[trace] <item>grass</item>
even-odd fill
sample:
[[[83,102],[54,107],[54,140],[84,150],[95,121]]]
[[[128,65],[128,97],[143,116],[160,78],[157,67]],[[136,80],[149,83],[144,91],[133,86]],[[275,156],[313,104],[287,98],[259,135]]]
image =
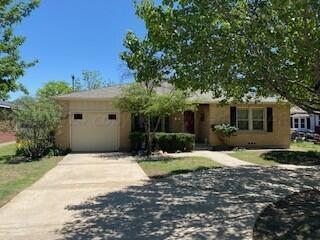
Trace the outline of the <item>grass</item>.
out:
[[[61,157],[46,158],[39,161],[28,162],[24,162],[17,164],[11,164],[7,162],[11,157],[15,155],[16,149],[15,143],[10,145],[0,147],[0,207],[6,203],[22,190],[31,185],[39,179],[48,171],[54,167],[61,159]]]
[[[149,177],[158,177],[189,172],[204,169],[214,168],[221,167],[222,165],[210,159],[202,157],[185,157],[181,158],[172,158],[156,160],[143,160],[138,162],[141,167]]]
[[[261,152],[245,151],[238,151],[236,152],[228,154],[233,157],[237,158],[244,161],[259,165],[264,166],[271,166],[279,164],[275,161],[269,160],[264,159]]]
[[[311,142],[297,142],[295,143],[291,143],[290,148],[291,149],[297,151],[313,151],[320,152],[320,146],[319,144],[315,144]]]
[[[309,142],[301,142],[297,143],[292,143],[290,147],[291,151],[271,151],[266,153],[255,151],[240,151],[228,154],[244,161],[245,161],[264,166],[270,166],[280,164],[290,164],[310,166],[315,165],[320,165],[320,146]]]

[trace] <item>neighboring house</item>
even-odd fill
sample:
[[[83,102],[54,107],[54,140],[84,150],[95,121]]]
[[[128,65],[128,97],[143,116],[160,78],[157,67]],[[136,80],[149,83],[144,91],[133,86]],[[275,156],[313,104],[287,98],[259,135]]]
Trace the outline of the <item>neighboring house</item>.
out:
[[[3,143],[15,141],[15,135],[14,135],[12,127],[9,122],[7,118],[9,112],[11,112],[12,107],[12,103],[7,102],[3,101],[0,101],[0,144]]]
[[[211,126],[215,124],[228,123],[235,125],[240,129],[236,136],[231,137],[227,143],[233,146],[253,147],[286,148],[289,146],[290,133],[290,126],[289,122],[290,114],[290,105],[285,102],[279,102],[275,99],[271,98],[262,99],[257,103],[249,103],[235,104],[220,106],[218,99],[212,99],[211,94],[193,94],[192,99],[196,100],[199,105],[198,109],[195,113],[191,112],[187,112],[179,114],[163,119],[161,125],[162,131],[173,132],[187,132],[196,134],[196,141],[200,143],[207,143],[210,145],[216,145],[220,144],[218,138],[212,133]],[[57,145],[64,148],[69,148],[74,151],[111,151],[126,150],[130,149],[129,133],[140,128],[141,124],[138,117],[132,117],[130,113],[122,112],[113,106],[113,100],[121,94],[121,86],[112,86],[105,88],[81,92],[77,92],[55,97],[57,101],[63,108],[63,118],[60,130],[57,134],[56,141]],[[169,92],[173,88],[168,86],[155,89],[160,93]]]
[[[0,109],[9,109],[7,110],[11,109],[12,105],[11,103],[3,101],[0,101]]]
[[[298,107],[295,106],[290,109],[290,117],[291,129],[294,131],[308,132],[309,131],[315,131],[318,129],[316,128],[320,126],[320,115],[312,114],[310,114],[307,112]]]

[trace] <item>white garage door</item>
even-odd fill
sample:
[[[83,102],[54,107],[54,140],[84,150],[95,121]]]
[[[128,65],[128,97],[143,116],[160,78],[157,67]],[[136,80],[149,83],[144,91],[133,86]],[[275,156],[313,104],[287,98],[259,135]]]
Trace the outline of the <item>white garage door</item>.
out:
[[[113,151],[117,151],[119,147],[118,146],[119,138],[118,125],[119,121],[117,113],[82,113],[73,113],[71,123],[71,145],[72,151],[91,152]]]

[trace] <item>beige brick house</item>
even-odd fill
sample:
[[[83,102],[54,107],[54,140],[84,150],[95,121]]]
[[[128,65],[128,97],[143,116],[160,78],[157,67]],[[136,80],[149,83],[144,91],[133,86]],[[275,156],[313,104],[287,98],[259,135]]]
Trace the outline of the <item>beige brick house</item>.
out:
[[[195,134],[197,142],[214,146],[219,144],[219,139],[211,132],[211,125],[222,123],[231,123],[239,128],[237,135],[229,138],[229,144],[233,146],[253,147],[286,148],[289,146],[290,133],[290,105],[285,102],[279,102],[275,99],[271,98],[262,99],[258,102],[236,104],[220,106],[218,99],[212,99],[211,94],[195,94],[191,97],[199,104],[197,112],[186,112],[182,114],[177,114],[162,120],[161,127],[161,131],[174,132],[187,132]],[[114,98],[120,95],[121,90],[121,86],[113,86],[95,90],[73,93],[56,97],[55,100],[63,107],[63,119],[56,138],[57,145],[64,148],[69,148],[73,151],[110,151],[127,150],[130,148],[129,133],[139,128],[139,119],[114,107],[113,102]],[[170,87],[162,87],[157,89],[158,93],[170,91]]]

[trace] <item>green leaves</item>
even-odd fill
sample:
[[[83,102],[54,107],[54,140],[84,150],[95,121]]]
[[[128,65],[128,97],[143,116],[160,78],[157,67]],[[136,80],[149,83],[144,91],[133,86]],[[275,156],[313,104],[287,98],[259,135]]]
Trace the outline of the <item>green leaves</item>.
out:
[[[12,0],[8,0],[4,1],[0,1],[0,99],[8,99],[8,93],[12,91],[24,90],[21,86],[17,81],[20,77],[24,75],[26,68],[33,66],[36,62],[27,63],[20,59],[19,48],[24,42],[26,38],[19,36],[15,36],[13,30],[15,25],[21,22],[23,18],[29,15],[35,8],[39,6],[40,2],[39,0],[24,1]]]
[[[197,108],[194,103],[188,101],[186,93],[178,90],[167,93],[156,93],[155,90],[150,90],[142,85],[143,84],[136,83],[123,88],[121,95],[118,99],[115,100],[115,106],[123,111],[128,112],[135,114],[140,114],[144,116],[151,117],[165,117],[173,114],[190,110],[193,111]]]
[[[37,94],[38,97],[41,98],[47,98],[60,95],[65,94],[72,92],[72,89],[68,83],[64,81],[49,81],[51,82],[47,82],[42,88],[38,89]]]
[[[280,96],[309,111],[315,111],[320,110],[320,86],[320,62],[320,4],[319,0],[293,1],[278,1],[274,0],[258,1],[237,0],[239,1],[211,0],[171,0],[169,1],[162,1],[160,5],[150,4],[146,1],[137,6],[137,13],[145,22],[148,32],[148,43],[152,50],[162,53],[162,59],[165,64],[166,69],[170,74],[166,75],[166,79],[173,83],[177,88],[206,91],[210,90],[217,93],[226,99],[234,99],[240,101],[250,92],[257,96]]]
[[[46,150],[47,150],[54,145],[54,138],[55,132],[59,125],[61,117],[61,107],[54,103],[54,102],[47,99],[34,99],[29,97],[25,97],[16,101],[15,106],[13,110],[13,119],[15,123],[16,129],[16,134],[19,144],[23,144],[24,148],[23,154],[27,157],[36,158],[42,157]]]

